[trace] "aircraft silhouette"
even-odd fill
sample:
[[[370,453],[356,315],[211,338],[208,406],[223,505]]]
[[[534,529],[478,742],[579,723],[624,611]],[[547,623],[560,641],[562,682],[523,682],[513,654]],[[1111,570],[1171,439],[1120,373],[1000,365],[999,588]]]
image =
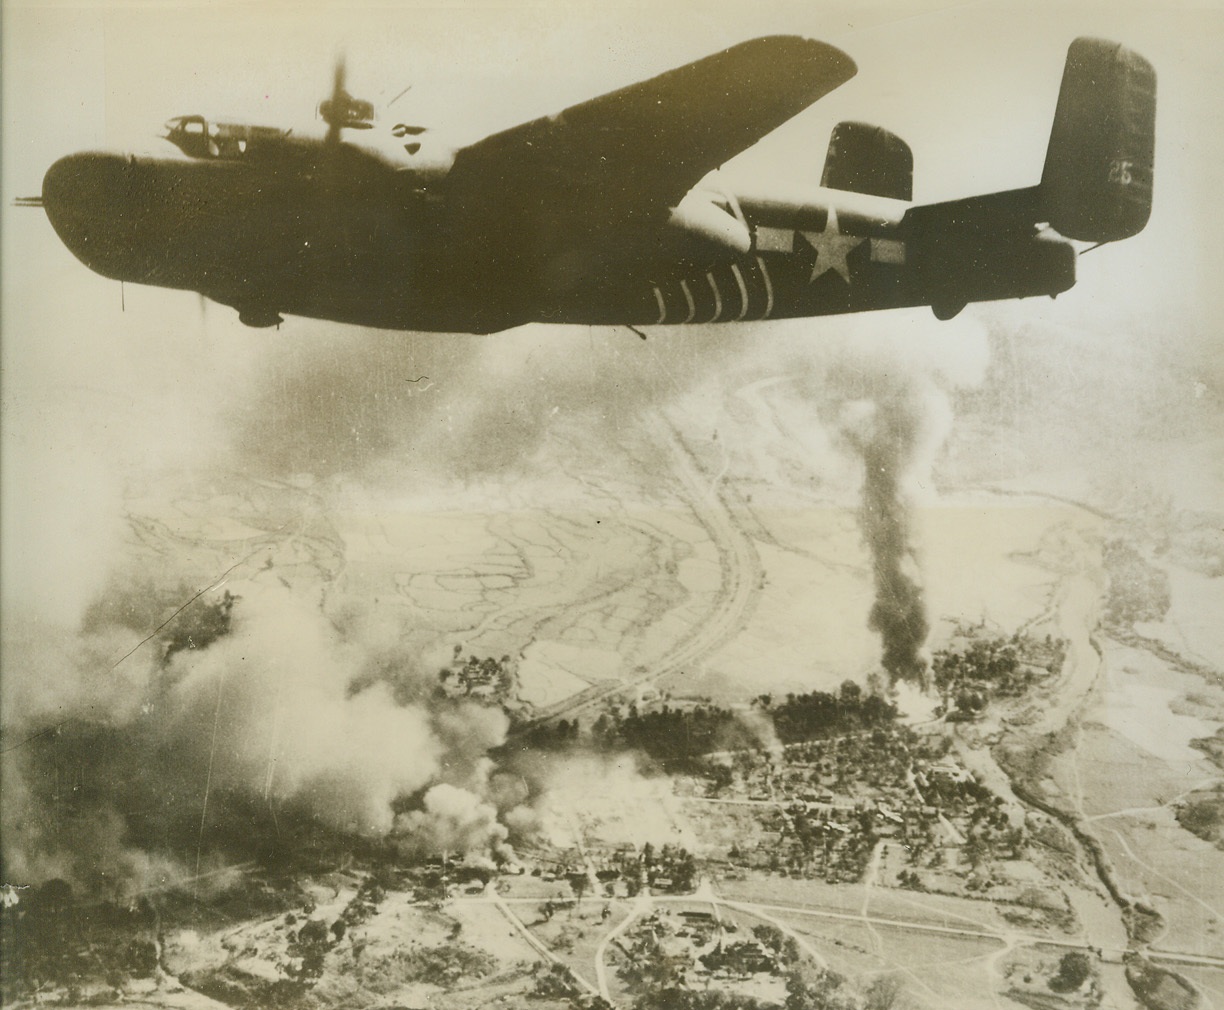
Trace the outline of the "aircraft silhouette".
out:
[[[879,126],[843,121],[832,132],[819,189],[806,201],[738,196],[706,178],[713,170],[856,74],[854,61],[831,45],[790,35],[751,40],[677,69],[437,156],[424,128],[407,123],[375,124],[373,106],[348,95],[340,64],[330,98],[319,106],[327,136],[308,138],[275,128],[180,117],[167,124],[174,157],[148,158],[84,152],[58,160],[46,173],[41,202],[61,240],[88,267],[108,278],[194,291],[237,309],[243,322],[257,327],[278,324],[285,313],[382,328],[487,333],[531,322],[641,326],[801,317],[921,305],[948,319],[970,302],[1058,294],[1074,284],[1077,252],[1071,240],[1099,244],[1133,236],[1151,214],[1156,75],[1146,59],[1115,43],[1081,37],[1070,45],[1041,181],[1036,186],[924,206],[911,205],[913,157],[905,141]]]

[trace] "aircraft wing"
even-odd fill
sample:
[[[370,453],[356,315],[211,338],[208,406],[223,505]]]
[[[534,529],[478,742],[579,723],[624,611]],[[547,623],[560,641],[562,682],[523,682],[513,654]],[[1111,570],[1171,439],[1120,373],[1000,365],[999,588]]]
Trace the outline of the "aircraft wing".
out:
[[[460,151],[447,178],[447,202],[466,227],[500,242],[552,246],[666,212],[705,175],[853,76],[857,68],[848,56],[826,43],[794,36],[772,36],[752,40],[655,77],[486,138]]]

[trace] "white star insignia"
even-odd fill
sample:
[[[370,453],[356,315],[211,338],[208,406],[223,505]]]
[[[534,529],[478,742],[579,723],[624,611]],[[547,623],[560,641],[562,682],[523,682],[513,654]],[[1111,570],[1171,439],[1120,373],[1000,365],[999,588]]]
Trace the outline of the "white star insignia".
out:
[[[847,255],[864,240],[860,237],[847,236],[840,233],[835,209],[830,206],[825,228],[820,232],[802,232],[803,237],[817,253],[809,283],[815,282],[817,278],[830,270],[836,271],[848,284],[850,280]]]

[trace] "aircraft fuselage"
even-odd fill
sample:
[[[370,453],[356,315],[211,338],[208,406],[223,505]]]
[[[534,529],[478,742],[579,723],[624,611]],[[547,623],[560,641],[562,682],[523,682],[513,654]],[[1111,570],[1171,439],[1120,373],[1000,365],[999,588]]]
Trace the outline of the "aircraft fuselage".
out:
[[[696,189],[666,216],[634,222],[607,241],[594,229],[552,241],[545,252],[508,222],[481,219],[478,227],[448,199],[444,176],[424,182],[347,143],[324,157],[310,148],[264,161],[146,158],[104,153],[74,154],[54,164],[44,179],[43,205],[67,247],[90,268],[111,279],[196,291],[239,310],[245,322],[264,326],[286,313],[382,328],[484,333],[532,321],[604,325],[696,324],[813,316],[924,304],[949,315],[968,301],[1057,294],[1074,284],[1075,254],[1070,244],[1055,236],[1000,229],[993,214],[988,236],[970,220],[954,243],[942,227],[924,230],[922,210],[899,202],[821,189],[804,201],[762,200]]]

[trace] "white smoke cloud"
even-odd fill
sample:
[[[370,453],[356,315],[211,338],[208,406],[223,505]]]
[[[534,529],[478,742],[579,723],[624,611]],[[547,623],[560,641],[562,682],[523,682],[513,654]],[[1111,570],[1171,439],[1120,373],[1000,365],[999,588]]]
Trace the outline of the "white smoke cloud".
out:
[[[448,819],[435,835],[501,842],[505,830],[455,822],[454,795],[486,788],[492,768],[486,753],[503,741],[507,722],[502,712],[437,698],[405,635],[398,654],[385,619],[359,619],[350,604],[344,623],[334,622],[318,605],[267,573],[230,586],[237,595],[230,632],[203,648],[178,650],[163,666],[161,647],[153,641],[108,671],[97,661],[123,639],[113,628],[67,640],[60,649],[28,654],[44,670],[60,670],[59,679],[43,693],[27,689],[32,677],[6,699],[6,729],[17,728],[29,742],[6,753],[5,860],[35,879],[52,872],[97,887],[86,866],[104,866],[109,886],[138,887],[133,875],[150,857],[144,845],[156,837],[181,853],[250,846],[279,817],[304,818],[342,832],[381,838],[395,826],[396,810],[428,788],[448,784],[412,821],[418,834],[435,810]],[[64,797],[65,781],[81,780],[81,790]]]
[[[328,825],[364,834],[380,834],[391,828],[393,800],[426,786],[438,772],[445,745],[431,729],[428,712],[422,707],[397,705],[390,684],[381,680],[354,691],[373,655],[363,642],[343,641],[322,613],[280,586],[249,584],[242,590],[233,633],[199,654],[183,651],[172,661],[189,669],[160,705],[156,718],[172,733],[191,732],[198,747],[208,740],[214,784],[263,795],[268,803],[301,803]]]
[[[421,809],[400,814],[395,820],[394,835],[399,846],[411,854],[454,854],[502,849],[509,832],[506,826],[499,821],[496,807],[469,791],[446,783],[441,783],[430,788],[423,796]]]
[[[549,763],[542,773],[541,792],[530,808],[519,807],[509,819],[512,823],[558,847],[578,846],[588,837],[608,844],[630,843],[639,846],[647,842],[657,845],[670,841],[691,848],[697,844],[696,835],[667,777],[649,777],[641,771],[635,754],[616,755],[567,754],[564,758]]]

